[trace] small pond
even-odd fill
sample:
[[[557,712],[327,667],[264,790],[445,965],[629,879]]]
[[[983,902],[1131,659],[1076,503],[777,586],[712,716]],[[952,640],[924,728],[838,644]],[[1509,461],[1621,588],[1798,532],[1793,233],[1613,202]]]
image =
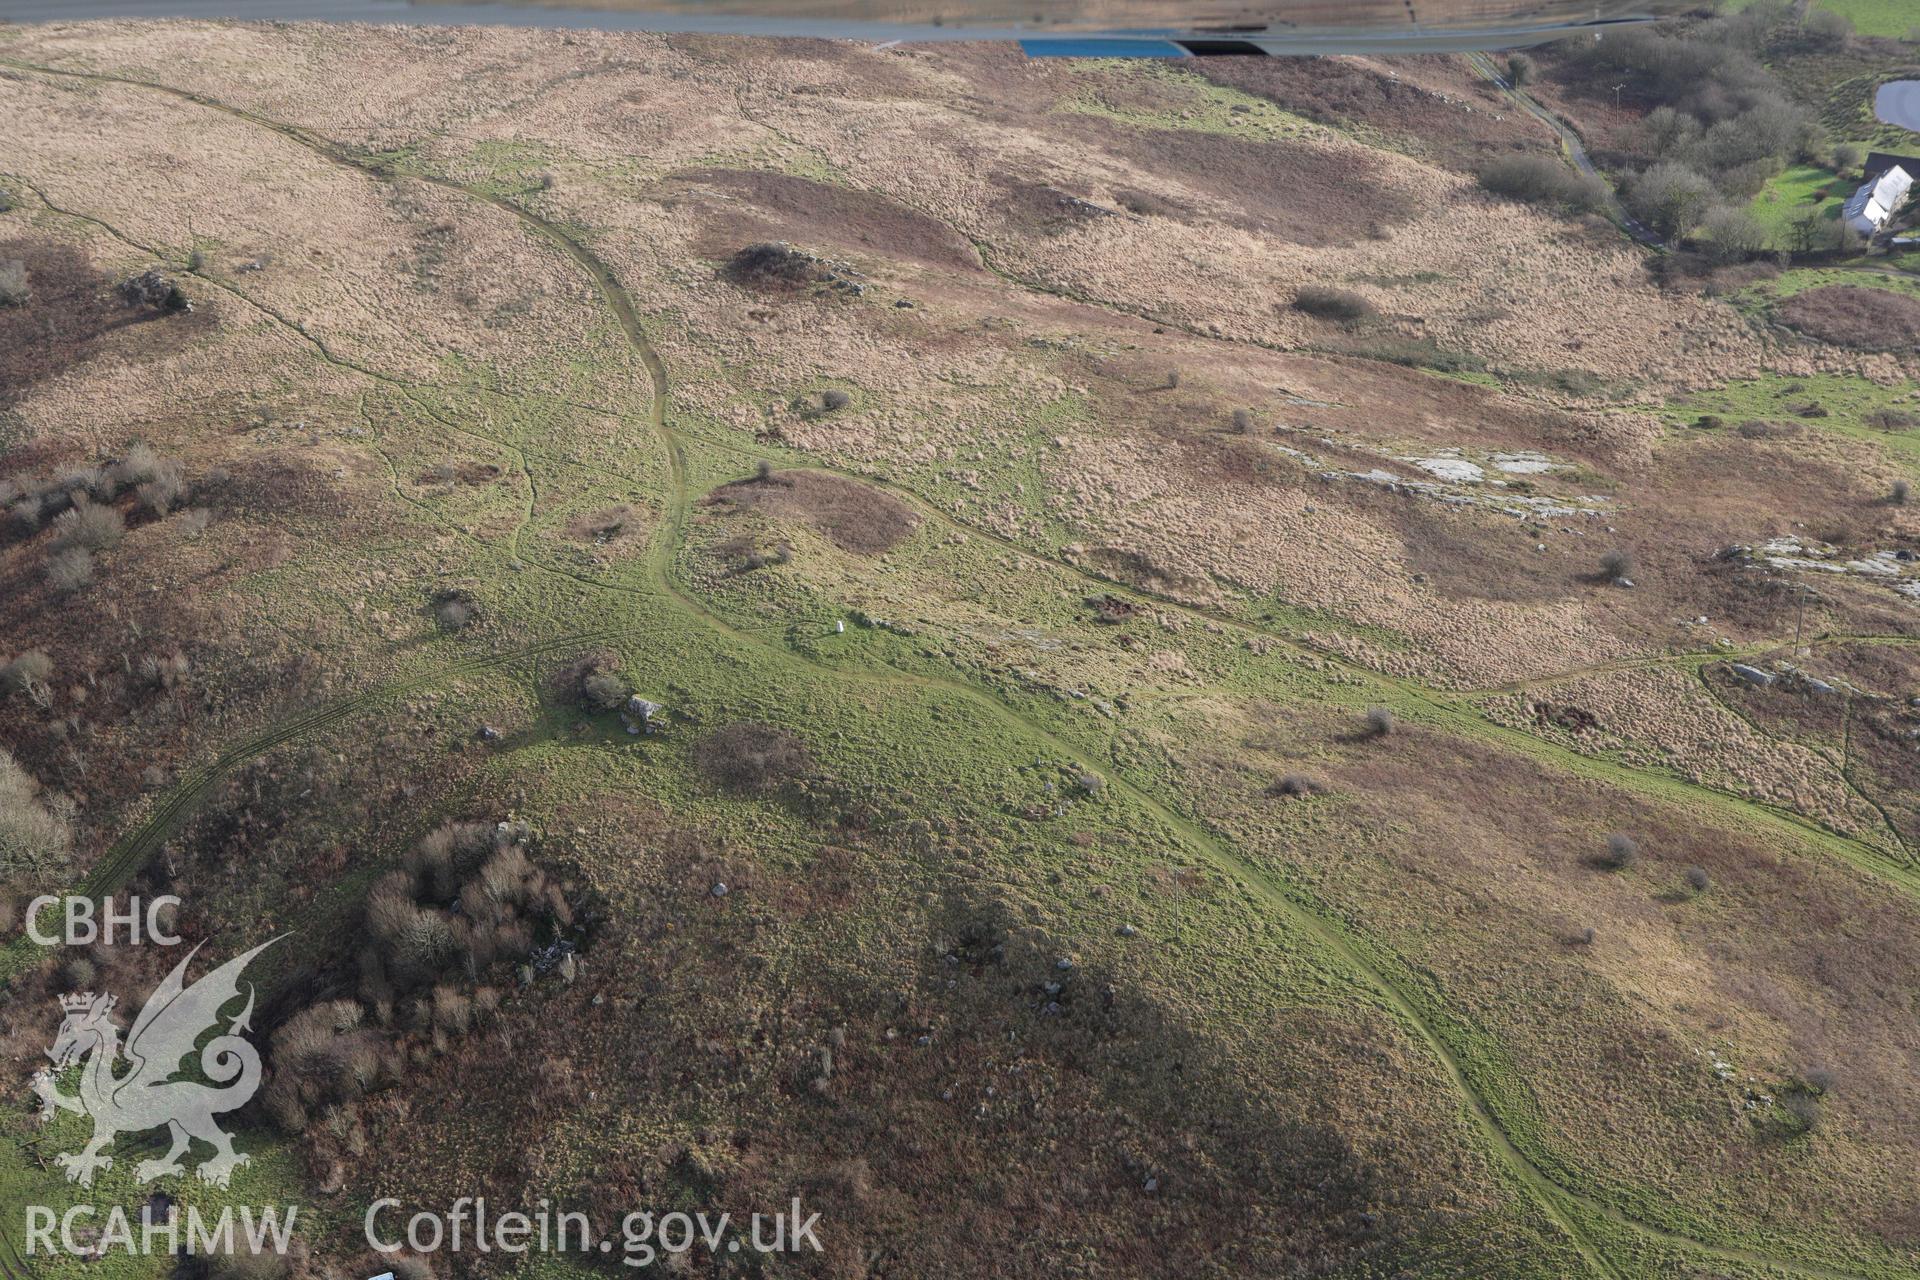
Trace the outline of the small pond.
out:
[[[1920,133],[1920,80],[1903,80],[1883,84],[1877,92],[1874,105],[1877,118],[1882,122],[1898,126]]]

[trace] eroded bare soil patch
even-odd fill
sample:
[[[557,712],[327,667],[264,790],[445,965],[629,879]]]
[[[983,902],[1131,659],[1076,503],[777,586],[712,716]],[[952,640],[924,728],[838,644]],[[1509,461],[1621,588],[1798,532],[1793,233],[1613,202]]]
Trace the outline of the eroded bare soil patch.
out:
[[[683,180],[721,191],[746,205],[715,214],[715,222],[726,224],[727,238],[734,243],[749,239],[782,240],[922,262],[929,265],[979,271],[980,259],[966,239],[944,224],[873,193],[781,173],[714,168],[697,170],[681,175]]]
[[[838,476],[804,471],[774,472],[768,479],[737,482],[716,490],[712,500],[739,508],[755,508],[777,516],[801,519],[842,550],[864,555],[880,554],[898,545],[919,525],[919,517],[900,501],[876,489]]]

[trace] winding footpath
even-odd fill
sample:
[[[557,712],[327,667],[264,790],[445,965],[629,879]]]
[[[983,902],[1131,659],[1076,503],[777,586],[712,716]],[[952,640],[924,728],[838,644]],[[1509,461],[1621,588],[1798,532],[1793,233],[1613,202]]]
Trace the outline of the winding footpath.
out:
[[[1592,1230],[1599,1221],[1708,1261],[1826,1280],[1857,1280],[1865,1274],[1696,1239],[1644,1222],[1557,1180],[1531,1148],[1538,1142],[1502,1113],[1460,1045],[1470,1041],[1465,1028],[1380,961],[1344,920],[1110,766],[1102,769],[1112,790],[1157,819],[1271,915],[1313,939],[1346,967],[1359,986],[1373,993],[1413,1037],[1428,1048],[1494,1157],[1597,1277],[1625,1280]],[[608,266],[563,227],[501,196],[442,177],[397,171],[312,132],[179,88],[117,75],[60,69],[0,59],[1,65],[36,74],[120,84],[167,95],[244,120],[378,181],[422,180],[492,206],[537,233],[588,275],[650,377],[646,421],[666,451],[671,476],[661,532],[644,561],[650,588],[728,643],[754,647],[775,661],[832,681],[934,691],[963,702],[1008,730],[1072,759],[1087,754],[998,695],[963,679],[895,671],[849,671],[816,661],[731,622],[677,581],[671,569],[695,495],[688,479],[687,440],[670,421],[668,370],[649,340],[633,300]],[[650,628],[622,627],[556,637],[510,651],[463,660],[289,717],[190,771],[138,827],[116,841],[85,880],[85,891],[103,895],[124,884],[179,830],[219,780],[258,755],[418,691],[471,674],[590,644],[642,637]],[[1790,815],[1704,787],[1599,760],[1484,719],[1464,699],[1370,670],[1285,637],[1274,637],[1410,704],[1450,728],[1500,742],[1553,765],[1710,805],[1749,824],[1783,830],[1920,895],[1920,874],[1873,848]],[[1096,576],[958,521],[910,491],[886,484],[927,514],[1112,588],[1245,631],[1274,634],[1227,614],[1174,602]],[[0,979],[30,954],[18,945],[0,958]],[[603,588],[613,585],[582,576],[578,579]]]
[[[1500,71],[1490,55],[1484,52],[1470,52],[1463,56],[1477,74],[1490,81],[1515,105],[1548,127],[1555,135],[1565,157],[1578,172],[1601,182],[1605,186],[1609,217],[1638,242],[1651,247],[1665,243],[1655,232],[1626,212],[1613,188],[1593,163],[1578,132],[1522,88],[1514,84]]]

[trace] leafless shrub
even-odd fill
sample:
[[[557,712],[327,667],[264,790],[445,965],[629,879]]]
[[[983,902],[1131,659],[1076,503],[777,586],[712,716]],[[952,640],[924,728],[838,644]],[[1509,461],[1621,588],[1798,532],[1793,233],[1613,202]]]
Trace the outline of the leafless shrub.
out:
[[[397,972],[415,980],[425,979],[442,972],[456,959],[463,946],[460,930],[467,928],[464,922],[455,920],[436,910],[420,910],[409,922],[406,928],[395,941],[393,957]]]
[[[1283,775],[1268,788],[1268,795],[1279,797],[1296,797],[1320,794],[1326,790],[1325,784],[1312,776],[1296,773]]]
[[[145,442],[137,442],[129,447],[124,457],[110,469],[117,488],[135,487],[155,479],[169,464],[164,460]]]
[[[0,690],[33,696],[37,691],[45,688],[53,673],[54,665],[50,657],[42,650],[29,650],[0,665]]]
[[[153,688],[170,689],[184,683],[192,667],[185,655],[176,651],[171,654],[149,654],[143,657],[138,665],[138,674],[143,683]]]
[[[593,709],[613,709],[624,704],[628,687],[614,675],[620,665],[620,655],[612,649],[597,649],[578,654],[554,674],[552,685],[557,697]],[[595,682],[591,688],[587,685],[590,680]]]
[[[1365,718],[1365,729],[1367,736],[1379,738],[1390,735],[1396,727],[1395,717],[1390,709],[1382,706],[1375,706],[1368,709]]]
[[[77,505],[89,498],[111,498],[117,494],[118,488],[108,468],[90,465],[73,468],[61,474],[55,481],[54,488],[65,495],[70,505]]]
[[[1719,196],[1712,181],[1685,163],[1674,161],[1662,161],[1651,166],[1633,180],[1627,195],[1628,208],[1638,217],[1662,236],[1670,240],[1685,236],[1695,229]]]
[[[39,494],[33,494],[20,497],[11,504],[8,510],[11,521],[20,533],[30,535],[39,530],[45,510],[45,501]]]
[[[1322,286],[1307,286],[1298,290],[1292,304],[1294,308],[1317,318],[1348,324],[1353,324],[1377,315],[1376,307],[1366,299],[1354,293]]]
[[[1709,211],[1704,220],[1701,235],[1713,260],[1721,264],[1731,264],[1749,261],[1767,253],[1772,242],[1772,231],[1744,207],[1720,206]]]
[[[1483,189],[1508,199],[1551,206],[1573,212],[1589,212],[1606,207],[1606,187],[1603,180],[1577,172],[1558,158],[1522,155],[1496,160],[1479,173],[1479,182]]]
[[[261,1093],[261,1102],[269,1118],[282,1132],[296,1135],[305,1131],[310,1121],[310,1116],[300,1097],[291,1075],[273,1079]]]
[[[181,501],[185,493],[184,484],[177,475],[161,475],[138,486],[137,495],[143,508],[156,517],[164,517]]]
[[[1780,1099],[1780,1108],[1784,1111],[1793,1130],[1801,1134],[1811,1133],[1819,1128],[1823,1118],[1820,1096],[1809,1089],[1789,1089]]]
[[[70,547],[54,552],[46,561],[44,571],[47,581],[54,589],[63,593],[72,593],[91,585],[94,579],[93,559],[89,552],[79,547]]]
[[[423,892],[440,902],[452,901],[457,894],[461,881],[475,870],[487,856],[511,837],[485,822],[456,822],[444,823],[429,833],[406,855],[405,866],[412,875],[416,892]]]
[[[116,545],[125,534],[125,520],[115,508],[83,500],[61,514],[53,523],[56,548],[82,548],[88,551],[99,551]]]
[[[605,672],[596,672],[584,678],[581,684],[581,700],[591,707],[601,710],[614,710],[624,706],[632,694],[625,681],[616,675]]]
[[[1631,553],[1624,549],[1616,548],[1608,551],[1602,555],[1599,568],[1602,579],[1608,582],[1616,582],[1630,577],[1635,567]]]
[[[25,874],[42,873],[57,856],[66,852],[71,836],[68,818],[71,807],[62,799],[45,797],[35,779],[6,751],[0,748],[0,874],[10,878]]]
[[[411,930],[420,911],[413,897],[413,880],[406,872],[390,872],[375,883],[366,903],[366,918],[369,929],[375,938],[385,942],[394,942]]]
[[[1686,882],[1695,893],[1704,893],[1710,887],[1710,876],[1704,868],[1696,865],[1688,868],[1685,873]]]
[[[329,1071],[336,1061],[335,1044],[338,1036],[358,1028],[364,1013],[356,1001],[342,999],[321,1002],[302,1010],[274,1032],[271,1042],[275,1064],[309,1074],[319,1074]]]
[[[1633,865],[1638,860],[1639,850],[1637,842],[1625,833],[1613,833],[1608,838],[1605,851],[1601,856],[1600,861],[1603,866],[1613,870],[1623,870]]]
[[[1855,33],[1854,23],[1845,15],[1831,10],[1810,8],[1805,13],[1802,20],[1802,31],[1807,40],[1817,48],[1830,50],[1843,48],[1850,43]]]
[[[522,849],[514,847],[502,851],[490,859],[481,869],[477,879],[469,884],[468,889],[478,888],[488,902],[511,908],[525,905],[533,894],[540,878]]]
[[[470,997],[452,986],[441,984],[433,989],[433,1017],[435,1024],[453,1034],[464,1035],[472,1023],[473,1004]]]
[[[851,403],[851,397],[846,391],[836,388],[830,388],[822,392],[821,402],[824,409],[831,412],[846,409]]]
[[[1892,505],[1904,506],[1908,503],[1910,491],[1910,483],[1904,479],[1897,479],[1892,485],[1889,498]]]

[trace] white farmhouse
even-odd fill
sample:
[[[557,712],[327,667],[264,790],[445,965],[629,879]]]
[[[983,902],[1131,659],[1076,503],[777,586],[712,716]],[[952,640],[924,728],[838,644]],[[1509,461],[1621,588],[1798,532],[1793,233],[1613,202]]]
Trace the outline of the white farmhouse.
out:
[[[1843,205],[1843,215],[1848,225],[1865,236],[1872,236],[1882,229],[1907,197],[1913,185],[1913,179],[1905,169],[1897,165],[1887,169],[1861,186]]]

